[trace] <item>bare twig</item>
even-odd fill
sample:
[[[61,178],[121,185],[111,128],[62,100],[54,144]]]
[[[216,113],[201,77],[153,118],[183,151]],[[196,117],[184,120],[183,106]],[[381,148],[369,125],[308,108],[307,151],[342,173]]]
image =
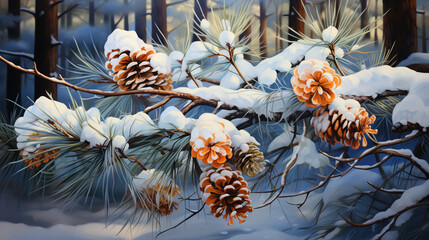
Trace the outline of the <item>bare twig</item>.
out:
[[[160,235],[179,226],[184,223],[191,218],[196,215],[204,209],[205,205],[205,202],[200,209],[196,211],[192,211],[192,214],[187,217],[174,226],[164,230],[160,232],[156,235],[156,238]]]
[[[200,87],[200,86],[197,81],[192,74],[187,68],[186,71],[186,72],[189,78],[193,79],[192,80],[199,89]]]
[[[329,48],[331,52],[332,58],[333,56],[333,61],[338,70],[342,76],[345,76],[344,72],[343,72],[338,63],[338,62],[335,52],[335,46],[333,45],[329,45]]]
[[[220,85],[220,81],[218,80],[205,77],[202,77],[200,80],[200,81],[210,83],[217,85]]]
[[[347,223],[355,227],[361,227],[370,226],[377,223],[384,221],[393,217],[396,218],[400,216],[403,213],[407,211],[417,207],[429,205],[429,202],[420,202],[407,207],[406,207],[400,211],[399,210],[396,214],[390,215],[385,216],[387,217],[382,218],[372,221],[359,224],[360,223],[355,223],[341,215],[340,213],[340,215]]]
[[[387,193],[397,194],[401,194],[406,190],[399,190],[385,189],[377,186],[368,181],[366,182],[372,187],[379,191]]]
[[[64,11],[58,15],[58,19],[59,19],[69,12],[71,11],[78,6],[78,4],[74,4],[74,5]]]
[[[296,155],[287,165],[282,175],[281,183],[282,183],[280,187],[276,189],[276,192],[274,196],[269,199],[263,204],[259,206],[255,207],[255,209],[257,209],[265,207],[269,205],[277,199],[280,195],[284,188],[286,184],[287,176],[289,172],[295,164],[296,163],[298,158],[298,154],[296,154]]]
[[[394,140],[390,140],[385,142],[380,142],[376,141],[374,147],[370,148],[365,151],[359,156],[351,158],[345,158],[335,157],[328,154],[322,151],[320,152],[324,155],[334,160],[342,162],[351,162],[357,160],[359,160],[371,154],[375,153],[375,150],[379,149],[382,147],[390,146],[406,142],[419,136],[423,134],[423,131],[419,131],[418,133],[407,136],[406,137]]]
[[[148,113],[153,110],[164,105],[169,101],[171,100],[171,97],[166,97],[166,98],[159,102],[151,106],[146,108],[144,111],[146,113]]]
[[[117,148],[116,148],[120,154],[122,158],[126,158],[131,160],[138,164],[143,170],[147,170],[147,168],[137,159],[133,157],[127,155],[121,150],[123,149]]]

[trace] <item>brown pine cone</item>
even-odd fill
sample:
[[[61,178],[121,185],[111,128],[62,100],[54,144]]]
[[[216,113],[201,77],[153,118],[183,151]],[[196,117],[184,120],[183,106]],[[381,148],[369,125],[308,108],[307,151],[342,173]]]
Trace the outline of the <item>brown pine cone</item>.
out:
[[[251,201],[249,199],[250,191],[247,187],[247,183],[244,179],[239,171],[233,171],[227,162],[224,165],[218,168],[211,166],[207,167],[200,176],[200,188],[202,192],[202,199],[206,204],[210,206],[210,212],[217,218],[223,215],[224,220],[225,219],[229,218],[228,225],[233,225],[233,218],[238,219],[239,223],[244,222],[247,217],[246,212],[251,212],[254,210],[250,205]]]
[[[248,152],[243,152],[241,148],[236,149],[232,158],[231,159],[232,164],[241,172],[246,174],[251,177],[255,176],[259,173],[264,171],[265,167],[263,166],[265,165],[263,152],[261,152],[256,144],[252,142],[246,143],[249,147]]]
[[[180,193],[179,187],[175,186],[172,189],[166,186],[162,186],[158,184],[154,187],[150,187],[146,188],[142,191],[143,195],[143,199],[137,202],[137,208],[144,208],[152,212],[156,212],[163,216],[170,215],[173,211],[177,209],[178,203],[172,200],[175,196]]]
[[[37,167],[41,166],[42,163],[46,163],[55,158],[59,155],[60,150],[56,149],[57,150],[46,151],[49,149],[45,148],[38,148],[35,152],[28,154],[30,155],[23,154],[24,150],[21,150],[20,155],[28,165],[29,170],[30,169],[35,169],[33,168]]]
[[[323,141],[328,142],[333,145],[340,143],[346,146],[352,145],[353,149],[357,149],[360,145],[360,140],[362,140],[362,146],[367,147],[367,141],[364,134],[376,134],[377,130],[372,129],[369,125],[375,121],[375,116],[369,117],[365,109],[360,107],[360,104],[354,100],[349,99],[338,105],[322,107],[315,111],[311,120],[311,124],[315,129],[315,134],[323,140]]]
[[[140,90],[149,87],[159,90],[172,90],[172,73],[164,74],[159,72],[159,68],[155,68],[150,65],[150,60],[156,52],[151,45],[146,44],[138,51],[133,51],[125,50],[121,52],[119,49],[114,49],[106,55],[108,59],[106,63],[106,67],[108,70],[112,70],[111,76],[113,76],[114,81],[116,81],[121,90]]]

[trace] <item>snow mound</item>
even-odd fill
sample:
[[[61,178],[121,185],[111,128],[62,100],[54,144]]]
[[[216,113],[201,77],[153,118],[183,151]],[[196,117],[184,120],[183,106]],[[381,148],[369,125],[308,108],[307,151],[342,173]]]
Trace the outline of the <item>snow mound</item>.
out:
[[[428,64],[429,62],[429,53],[425,53],[419,52],[417,53],[413,53],[406,59],[400,62],[397,66],[408,66],[414,64]]]
[[[104,47],[104,54],[107,56],[108,53],[115,49],[120,49],[120,52],[128,50],[128,51],[132,51],[137,49],[141,49],[145,45],[144,41],[140,39],[135,31],[128,31],[119,29],[115,29],[108,37]]]
[[[405,125],[408,123],[416,123],[423,127],[429,127],[429,75],[426,81],[417,82],[412,85],[407,96],[400,102],[396,105],[394,109],[392,114],[392,118],[393,124],[398,125],[400,124]]]
[[[296,165],[307,164],[311,167],[315,168],[319,168],[327,166],[331,165],[330,164],[328,157],[325,156],[318,152],[318,151],[314,142],[302,135],[299,141],[299,145],[293,148],[292,159],[297,157],[296,164]]]
[[[342,84],[334,91],[339,94],[345,95],[368,96],[376,97],[377,95],[389,90],[393,91],[398,90],[409,90],[411,85],[419,81],[428,81],[428,74],[416,72],[406,67],[395,67],[395,68],[385,65],[382,66],[366,69],[350,75],[342,77]]]

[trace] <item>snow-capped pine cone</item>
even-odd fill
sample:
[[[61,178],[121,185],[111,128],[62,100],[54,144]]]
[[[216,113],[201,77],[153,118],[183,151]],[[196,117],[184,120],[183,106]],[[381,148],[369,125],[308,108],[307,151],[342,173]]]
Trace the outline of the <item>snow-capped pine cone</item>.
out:
[[[218,168],[211,166],[207,167],[200,176],[200,189],[202,192],[202,199],[206,204],[210,206],[210,212],[217,218],[223,215],[223,219],[228,219],[228,225],[233,225],[233,218],[238,219],[239,223],[244,222],[247,217],[247,212],[251,212],[254,210],[250,205],[251,201],[249,199],[250,191],[247,187],[247,183],[239,171],[233,171],[227,162],[224,165]]]
[[[29,155],[25,155],[23,154],[24,150],[21,150],[20,155],[28,165],[28,168],[31,169],[41,166],[42,163],[47,163],[55,158],[59,155],[60,150],[56,149],[54,150],[50,150],[47,148],[38,148],[38,149]]]
[[[352,145],[352,149],[357,149],[360,145],[360,140],[362,140],[362,146],[367,147],[367,141],[364,134],[376,134],[377,130],[372,129],[369,125],[375,121],[375,116],[368,117],[368,114],[364,108],[359,108],[358,112],[354,116],[354,120],[348,119],[344,114],[340,114],[338,110],[329,109],[328,107],[322,107],[315,111],[311,120],[311,124],[315,130],[315,134],[324,141],[334,145],[340,143],[346,146]]]
[[[304,102],[307,107],[316,107],[320,105],[325,106],[333,102],[335,98],[335,94],[333,91],[340,85],[342,81],[339,75],[335,73],[334,69],[331,68],[328,62],[317,60],[304,60],[294,71],[294,75],[291,79],[293,90],[299,101]]]
[[[249,147],[248,152],[243,152],[240,147],[235,151],[233,156],[231,159],[231,163],[241,172],[246,174],[251,177],[255,176],[259,173],[264,171],[265,167],[264,157],[263,153],[261,152],[256,144],[252,142],[246,143]]]
[[[167,74],[159,73],[157,68],[153,68],[150,64],[151,57],[156,53],[151,45],[144,45],[140,51],[132,51],[127,50],[120,52],[120,49],[115,49],[107,54],[108,61],[106,63],[106,68],[113,71],[110,74],[119,86],[121,90],[140,90],[149,87],[158,90],[172,90],[172,78],[173,74],[171,72]]]
[[[137,207],[146,209],[151,212],[155,212],[161,215],[161,216],[165,216],[170,215],[173,211],[177,209],[178,203],[172,200],[176,195],[180,193],[179,187],[175,186],[172,189],[166,186],[162,186],[158,184],[156,187],[148,187],[142,191],[143,195],[143,199],[137,202]]]

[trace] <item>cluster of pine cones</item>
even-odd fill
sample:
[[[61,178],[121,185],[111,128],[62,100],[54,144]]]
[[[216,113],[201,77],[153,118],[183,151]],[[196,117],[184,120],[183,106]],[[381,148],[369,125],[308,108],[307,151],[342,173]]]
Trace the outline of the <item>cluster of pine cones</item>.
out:
[[[335,96],[334,90],[340,85],[342,81],[339,75],[330,67],[328,62],[316,60],[305,60],[295,69],[294,74],[291,80],[293,90],[299,101],[304,102],[307,107],[315,107],[322,106],[314,112],[311,123],[315,130],[315,134],[324,141],[333,144],[340,143],[346,146],[351,146],[356,150],[360,145],[361,140],[363,148],[367,146],[367,141],[364,134],[376,134],[377,130],[372,129],[369,125],[375,122],[375,116],[370,117],[364,108],[360,107],[359,101],[349,99],[345,100]]]

